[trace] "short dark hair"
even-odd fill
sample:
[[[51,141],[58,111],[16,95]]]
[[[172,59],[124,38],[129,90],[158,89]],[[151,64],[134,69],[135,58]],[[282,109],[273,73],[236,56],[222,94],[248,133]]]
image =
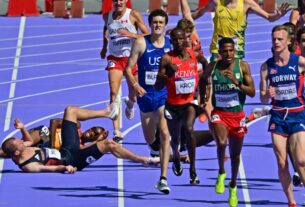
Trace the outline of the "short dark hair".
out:
[[[184,18],[180,20],[179,20],[177,24],[177,27],[185,31],[186,32],[193,32],[193,31],[195,27],[193,22],[185,18]]]
[[[168,16],[166,12],[164,10],[160,9],[155,9],[157,10],[154,10],[149,14],[148,19],[149,24],[151,24],[154,17],[159,16],[164,17],[165,19],[165,23],[167,26],[168,20]]]
[[[12,157],[17,149],[12,143],[15,139],[14,137],[11,137],[7,139],[2,143],[1,147],[4,153],[11,157]]]
[[[305,31],[305,27],[302,27],[302,28],[298,30],[297,35],[297,42],[301,43],[300,42],[300,40],[303,33],[304,35]]]
[[[175,29],[174,27],[170,33],[170,38],[172,39],[174,36],[175,35],[179,32],[185,33],[184,30],[180,29],[182,28],[175,27]]]
[[[235,45],[235,44],[232,38],[224,37],[222,38],[218,41],[219,48],[220,48],[225,44],[230,44]]]

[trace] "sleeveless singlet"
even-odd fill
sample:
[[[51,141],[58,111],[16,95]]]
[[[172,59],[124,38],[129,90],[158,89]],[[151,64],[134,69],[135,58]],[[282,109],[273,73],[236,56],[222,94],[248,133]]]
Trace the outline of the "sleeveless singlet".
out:
[[[169,54],[171,58],[172,63],[177,65],[178,69],[172,77],[167,81],[166,86],[168,92],[167,103],[171,105],[181,105],[185,104],[190,103],[194,100],[194,94],[198,84],[198,76],[197,65],[198,63],[195,54],[191,49],[187,48],[187,52],[190,54],[190,58],[184,62],[176,56],[173,51],[170,51]]]
[[[36,162],[40,163],[44,165],[62,165],[63,163],[63,161],[61,159],[61,155],[59,151],[55,149],[47,148],[36,149],[34,155],[27,160],[22,163],[18,164],[19,168],[21,168],[26,165],[31,163]]]
[[[130,18],[130,14],[132,10],[127,8],[124,15],[119,19],[114,21],[113,16],[113,12],[110,12],[108,16],[108,20],[107,24],[108,30],[108,38],[109,54],[116,57],[129,57],[130,55],[131,48],[133,44],[134,40],[134,38],[126,37],[120,35],[118,31],[122,29],[128,30],[129,32],[137,34],[137,30],[135,26],[131,23]]]
[[[304,83],[302,77],[299,72],[298,66],[299,56],[298,56],[290,52],[290,56],[288,64],[284,66],[280,66],[276,65],[273,57],[268,59],[266,62],[268,69],[268,76],[269,84],[275,88],[276,92],[276,96],[272,100],[272,105],[274,106],[286,108],[297,107],[304,105],[304,97],[302,96],[304,91]]]
[[[156,91],[154,87],[157,75],[159,68],[159,64],[163,55],[171,50],[171,45],[170,41],[168,37],[165,37],[165,42],[163,47],[159,48],[155,47],[152,43],[150,39],[150,35],[148,35],[144,37],[146,44],[146,48],[144,52],[140,58],[138,60],[138,74],[139,84],[148,92],[167,93],[165,86],[161,91]]]
[[[219,0],[218,4],[215,11],[215,15],[213,19],[214,25],[214,31],[210,48],[210,53],[218,53],[218,46],[217,48],[219,38],[224,37],[234,38],[233,39],[235,43],[236,54],[239,55],[239,53],[244,53],[244,37],[247,24],[246,17],[244,13],[244,0],[238,0],[236,8],[227,8],[224,4],[224,0]]]
[[[239,87],[232,83],[230,79],[221,74],[218,63],[216,63],[212,72],[213,93],[212,94],[212,104],[214,108],[229,112],[238,112],[243,111],[243,107],[246,99],[246,94],[239,89]],[[239,59],[235,59],[233,70],[233,72],[235,76],[239,81],[239,82],[243,82],[243,74],[240,65],[240,61]]]

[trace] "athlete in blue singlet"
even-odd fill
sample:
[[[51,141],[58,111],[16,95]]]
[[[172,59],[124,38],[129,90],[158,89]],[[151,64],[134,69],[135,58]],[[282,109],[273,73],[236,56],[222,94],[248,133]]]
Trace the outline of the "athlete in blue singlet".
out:
[[[158,128],[160,132],[161,144],[161,174],[160,179],[156,185],[156,188],[160,191],[167,194],[171,191],[167,184],[167,171],[170,152],[170,137],[166,121],[164,117],[164,108],[167,92],[165,88],[157,92],[154,87],[158,71],[161,58],[163,54],[170,50],[170,44],[169,39],[164,36],[164,31],[168,21],[168,15],[162,10],[157,9],[151,12],[148,18],[148,21],[151,28],[151,34],[137,39],[134,44],[126,68],[126,76],[133,85],[134,89],[138,93],[137,101],[139,106],[143,132],[145,139],[148,144],[152,144],[155,140],[155,135]],[[132,67],[138,62],[138,73],[139,81],[136,80],[132,74]]]
[[[167,97],[167,91],[165,87],[159,91],[155,90],[154,86],[159,68],[159,65],[162,55],[167,52],[170,51],[171,47],[170,41],[168,37],[165,37],[165,42],[162,48],[154,46],[151,40],[151,35],[149,35],[144,37],[146,48],[143,54],[138,60],[138,81],[140,86],[146,91],[145,95],[137,98],[137,100],[140,110],[145,113],[155,111],[160,107],[165,105],[166,95]]]
[[[267,104],[271,98],[273,107],[270,111],[271,116],[269,126],[269,131],[271,132],[274,151],[276,156],[279,176],[284,192],[288,200],[289,207],[296,207],[296,202],[294,198],[292,187],[292,180],[289,171],[288,163],[287,159],[288,155],[288,148],[289,148],[294,159],[296,167],[304,184],[305,179],[305,121],[305,115],[303,91],[304,89],[303,75],[305,71],[305,58],[301,56],[299,57],[289,52],[288,47],[290,40],[288,28],[284,26],[275,26],[272,31],[272,41],[273,57],[269,59],[261,66],[260,97],[262,103]]]

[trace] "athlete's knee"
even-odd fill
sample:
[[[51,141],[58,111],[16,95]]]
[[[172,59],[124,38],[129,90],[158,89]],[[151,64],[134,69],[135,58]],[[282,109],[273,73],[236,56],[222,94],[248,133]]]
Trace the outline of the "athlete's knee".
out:
[[[194,129],[193,130],[193,125],[189,124],[191,125],[188,125],[185,127],[188,133],[191,134],[193,133]]]
[[[305,166],[305,158],[303,156],[299,156],[295,158],[295,162],[296,166],[300,168],[304,168]]]
[[[104,146],[107,152],[111,151],[109,152],[111,152],[115,150],[115,148],[119,146],[119,144],[118,144],[111,139],[107,139],[103,141]]]
[[[160,139],[164,142],[169,142],[170,140],[170,135],[168,131],[163,131],[159,132],[161,133]]]
[[[218,139],[217,142],[217,146],[222,148],[226,148],[227,144],[227,141],[224,139]]]
[[[77,109],[78,108],[73,106],[69,106],[65,108],[65,112],[63,112],[67,115],[71,115],[76,113]]]
[[[279,172],[282,172],[288,170],[288,164],[285,160],[281,159],[277,161],[278,168]]]

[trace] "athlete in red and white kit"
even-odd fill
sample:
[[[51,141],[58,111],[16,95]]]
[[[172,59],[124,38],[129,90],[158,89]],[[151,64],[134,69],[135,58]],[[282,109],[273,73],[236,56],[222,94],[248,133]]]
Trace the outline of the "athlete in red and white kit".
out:
[[[108,70],[109,74],[108,76],[110,88],[110,103],[113,103],[113,107],[117,109],[117,114],[119,113],[119,109],[120,97],[118,97],[118,93],[121,83],[123,77],[124,71],[125,66],[130,55],[131,48],[135,39],[140,36],[143,36],[149,33],[149,31],[140,13],[134,9],[130,9],[126,7],[126,2],[129,0],[112,0],[114,10],[104,15],[103,16],[105,22],[103,35],[104,39],[103,47],[100,54],[101,58],[103,59],[106,57],[107,49],[109,50],[109,54],[107,57],[108,64],[106,69]],[[133,106],[136,99],[135,93],[131,91],[133,91],[133,87],[128,83],[128,87],[130,92],[129,98],[126,102],[127,106],[125,112],[127,118],[131,119],[134,115],[134,111]],[[113,123],[114,127],[114,135],[119,138],[123,138],[119,130],[120,126],[119,123],[120,123],[119,119],[115,119]],[[136,74],[137,70],[136,64],[133,69],[133,74]],[[137,34],[137,29],[141,30],[142,34]]]

